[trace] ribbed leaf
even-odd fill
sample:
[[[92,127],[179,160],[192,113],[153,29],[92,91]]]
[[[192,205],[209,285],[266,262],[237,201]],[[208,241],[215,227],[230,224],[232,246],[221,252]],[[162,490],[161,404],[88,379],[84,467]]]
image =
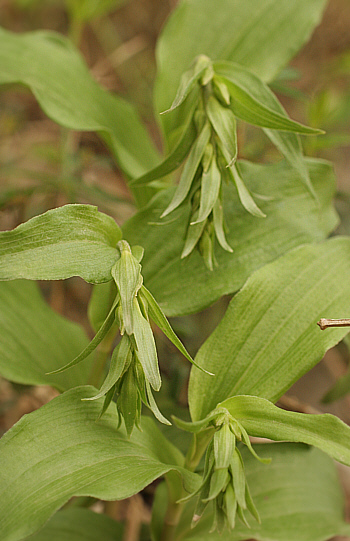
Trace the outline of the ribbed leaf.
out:
[[[222,321],[198,352],[196,360],[201,366],[214,372],[215,376],[210,378],[193,367],[190,380],[189,393],[190,408],[194,420],[201,419],[222,400],[238,394],[248,394],[276,401],[291,385],[320,361],[327,350],[339,342],[349,331],[345,328],[321,331],[316,323],[326,313],[329,318],[350,312],[350,284],[347,277],[350,272],[350,238],[338,237],[317,245],[308,245],[297,248],[276,261],[255,272],[242,289],[232,300]]]
[[[0,374],[9,380],[17,383],[29,385],[51,385],[61,391],[83,384],[87,381],[91,367],[91,358],[86,359],[85,363],[63,374],[46,376],[48,371],[57,369],[85,348],[88,343],[88,338],[80,326],[64,318],[51,309],[44,300],[36,283],[27,281],[0,282]]]
[[[213,60],[226,60],[233,61],[251,70],[265,82],[270,82],[298,51],[307,40],[315,26],[319,23],[326,0],[245,0],[182,0],[169,18],[157,45],[157,58],[158,70],[156,84],[156,111],[161,112],[168,108],[173,101],[182,75],[189,67],[196,56],[200,54],[206,54]],[[161,115],[162,126],[168,140],[171,136],[171,132],[178,127],[179,119],[175,112],[170,115]]]
[[[241,450],[245,466],[246,474],[252,497],[261,517],[261,524],[252,520],[249,529],[238,520],[233,531],[224,531],[221,535],[215,532],[210,534],[210,541],[241,541],[254,538],[258,541],[325,541],[337,535],[350,536],[350,526],[344,521],[344,496],[333,460],[317,449],[298,444],[277,443],[255,445],[257,452],[263,457],[272,457],[272,461],[269,465],[258,463],[245,448]],[[176,534],[185,541],[208,541],[208,535],[213,519],[212,513],[205,514],[194,529],[190,528],[193,510],[192,506],[188,504]]]
[[[121,98],[106,92],[92,78],[82,57],[67,38],[54,32],[40,31],[23,34],[12,33],[0,28],[0,83],[22,83],[30,88],[44,111],[51,119],[61,125],[74,130],[98,131],[111,149],[124,172],[131,178],[137,177],[154,167],[159,159],[158,154],[132,106]],[[145,203],[148,197],[138,190],[134,193]]]
[[[161,434],[152,420],[148,418],[142,420],[142,432],[135,430],[129,440],[123,430],[116,431],[117,417],[115,408],[111,406],[100,421],[95,423],[102,405],[101,401],[88,402],[80,400],[94,395],[97,390],[91,387],[75,388],[60,396],[38,410],[22,418],[0,441],[1,462],[0,483],[0,516],[2,541],[18,541],[38,530],[72,495],[91,496],[107,500],[124,499],[138,492],[154,480],[172,470],[178,471],[183,477],[188,489],[192,490],[197,486],[198,476],[182,469],[183,457]]]
[[[35,280],[55,280],[68,278],[74,276],[79,276],[88,282],[95,283],[105,282],[111,280],[111,268],[119,256],[115,246],[121,237],[121,232],[118,226],[112,218],[97,211],[97,206],[74,204],[57,208],[35,217],[20,225],[13,230],[0,232],[0,280],[10,280],[20,278]]]
[[[160,227],[149,222],[158,222],[161,211],[170,201],[174,193],[171,189],[157,196],[147,208],[139,212],[124,225],[124,235],[131,245],[142,244],[145,249],[143,264],[144,283],[158,301],[167,316],[183,315],[201,310],[222,296],[237,291],[253,271],[299,245],[324,239],[336,225],[337,221],[332,205],[334,190],[334,179],[332,169],[326,162],[317,160],[306,160],[319,202],[319,207],[293,170],[284,163],[271,166],[265,166],[239,162],[239,168],[245,184],[253,192],[268,197],[269,201],[258,202],[267,215],[266,219],[258,219],[248,214],[241,204],[234,185],[223,186],[222,200],[228,230],[225,237],[235,253],[228,253],[217,246],[216,255],[219,265],[211,272],[206,269],[199,253],[195,250],[188,258],[181,260],[187,226],[191,213],[189,205],[184,205],[183,212],[176,221]]]
[[[119,523],[103,514],[96,513],[87,509],[81,508],[68,508],[55,514],[43,528],[37,533],[29,537],[27,541],[101,541],[102,537],[104,541],[122,541],[123,531],[123,525]]]
[[[329,414],[312,415],[286,411],[275,406],[268,400],[256,397],[243,395],[230,398],[219,405],[226,408],[231,414],[236,419],[242,424],[250,436],[265,437],[277,441],[300,442],[315,446],[336,460],[346,465],[350,465],[350,427],[334,416]]]

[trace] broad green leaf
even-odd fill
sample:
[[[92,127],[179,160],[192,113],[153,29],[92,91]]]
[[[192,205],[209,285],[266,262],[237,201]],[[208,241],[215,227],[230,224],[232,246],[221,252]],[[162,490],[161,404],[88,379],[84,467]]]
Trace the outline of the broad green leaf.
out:
[[[74,130],[99,132],[112,151],[117,161],[128,177],[136,178],[155,166],[159,159],[158,154],[132,106],[121,98],[106,92],[92,78],[80,54],[66,38],[53,32],[41,31],[24,34],[16,34],[0,28],[0,83],[22,83],[30,88],[44,111],[51,119],[61,125]],[[135,194],[141,202],[147,201],[147,197],[138,190]]]
[[[48,371],[57,369],[70,358],[78,354],[88,343],[88,338],[80,326],[64,318],[51,309],[44,300],[36,284],[30,281],[17,281],[0,283],[0,374],[9,380],[17,383],[29,385],[50,385],[62,391],[85,383],[88,379],[91,368],[91,358],[87,359],[85,363],[63,374],[46,376]]]
[[[27,538],[27,541],[100,541],[122,541],[123,537],[123,525],[105,515],[82,508],[67,508],[55,514],[43,528],[37,533]]]
[[[233,61],[249,69],[265,82],[270,82],[298,51],[309,38],[313,29],[320,21],[327,0],[263,0],[204,0],[182,0],[170,17],[157,44],[157,61],[158,69],[155,92],[155,110],[161,112],[168,108],[173,101],[182,75],[189,67],[196,56],[200,54],[206,54],[213,60],[226,60]],[[178,118],[175,112],[168,115],[162,115],[160,119],[167,139],[178,124]]]
[[[234,251],[233,255],[217,247],[216,256],[219,264],[212,272],[206,269],[201,257],[196,250],[186,259],[180,260],[191,210],[189,205],[183,205],[183,214],[175,221],[163,226],[149,225],[149,222],[159,222],[159,216],[173,196],[174,190],[170,189],[156,196],[147,207],[139,212],[123,226],[124,236],[130,244],[142,244],[145,249],[143,264],[144,283],[154,296],[167,316],[184,315],[198,311],[208,306],[223,295],[237,291],[254,270],[301,244],[323,240],[336,225],[337,219],[332,206],[334,191],[334,179],[331,166],[324,160],[306,160],[319,202],[319,207],[293,170],[284,163],[268,166],[239,162],[240,171],[245,184],[253,192],[269,197],[269,201],[258,202],[268,217],[262,220],[248,214],[241,204],[234,185],[223,186],[222,200],[228,230],[226,234],[227,241]]]
[[[239,395],[222,402],[219,406],[226,408],[231,414],[236,419],[242,424],[250,436],[264,437],[277,441],[299,442],[315,446],[336,460],[346,465],[350,466],[350,427],[333,415],[327,414],[313,415],[286,411],[273,405],[269,400],[252,396]]]
[[[228,80],[239,85],[256,100],[262,102],[270,109],[280,115],[287,117],[287,113],[271,90],[249,71],[238,65],[230,62],[216,62],[217,71],[222,74]],[[266,134],[283,155],[289,163],[299,174],[302,180],[314,196],[315,196],[305,163],[300,138],[297,134],[288,132],[282,132],[264,128]]]
[[[112,218],[98,211],[96,206],[73,204],[57,208],[35,217],[20,225],[13,230],[0,232],[0,280],[10,280],[20,278],[35,280],[53,280],[64,279],[74,276],[79,276],[88,282],[95,283],[105,282],[111,280],[111,268],[119,256],[115,246],[121,237],[121,232],[118,226]]]
[[[201,366],[215,373],[211,379],[193,367],[190,380],[189,399],[193,420],[201,419],[221,401],[238,394],[248,394],[276,401],[291,385],[320,361],[327,350],[339,342],[349,331],[345,328],[321,331],[316,322],[326,314],[330,319],[350,312],[350,284],[347,277],[350,272],[350,238],[338,237],[319,244],[301,246],[255,272],[248,280],[243,288],[232,300],[220,324],[199,350],[195,361]]]
[[[137,348],[137,355],[145,374],[146,378],[155,390],[159,391],[161,384],[161,380],[159,370],[157,352],[152,330],[149,322],[143,317],[136,297],[133,302],[134,306],[134,335]]]
[[[185,199],[190,190],[193,179],[199,166],[205,150],[210,138],[211,132],[209,124],[207,122],[204,126],[201,132],[192,147],[182,172],[181,177],[173,198],[168,206],[161,216],[161,218],[165,217],[178,207]]]
[[[210,121],[219,138],[230,156],[229,164],[232,164],[236,160],[237,154],[237,145],[236,122],[235,117],[232,112],[228,107],[223,107],[212,95],[208,100],[206,110]]]
[[[205,221],[209,215],[212,211],[215,204],[218,198],[221,184],[221,176],[220,171],[217,165],[215,158],[213,158],[209,167],[208,171],[203,173],[201,181],[201,192],[199,213],[197,218],[191,225]]]
[[[258,463],[245,448],[241,449],[246,475],[252,498],[261,518],[261,524],[251,519],[249,529],[238,520],[233,531],[224,531],[221,535],[215,532],[207,536],[213,520],[210,508],[194,529],[190,528],[193,511],[193,504],[187,505],[177,531],[178,537],[185,541],[239,541],[254,539],[261,541],[326,541],[337,535],[350,536],[350,526],[345,522],[343,509],[345,505],[343,492],[333,460],[317,449],[301,444],[274,443],[254,445],[257,451],[263,457],[272,457],[272,461],[269,465]]]
[[[164,177],[180,167],[180,166],[187,156],[197,135],[196,128],[191,115],[189,115],[189,120],[177,144],[171,153],[157,166],[140,177],[130,182],[130,186],[143,186],[154,180]]]
[[[62,372],[80,363],[86,359],[97,347],[102,341],[105,337],[111,328],[115,321],[115,310],[117,305],[119,301],[119,294],[113,304],[105,320],[97,332],[94,337],[85,348],[84,350],[80,352],[77,356],[63,366],[54,371],[49,373],[49,375],[53,374],[57,374]]]
[[[101,420],[96,423],[103,401],[86,402],[80,399],[93,396],[97,391],[92,387],[80,387],[67,392],[36,411],[22,418],[0,441],[1,462],[0,483],[1,489],[0,502],[0,516],[2,541],[18,541],[36,531],[67,501],[73,496],[90,496],[106,500],[124,499],[140,491],[154,480],[173,469],[184,477],[185,486],[191,491],[196,487],[199,479],[197,475],[183,469],[183,455],[167,441],[150,418],[142,419],[142,432],[135,430],[129,440],[123,430],[117,431],[117,416],[115,407],[111,405]]]

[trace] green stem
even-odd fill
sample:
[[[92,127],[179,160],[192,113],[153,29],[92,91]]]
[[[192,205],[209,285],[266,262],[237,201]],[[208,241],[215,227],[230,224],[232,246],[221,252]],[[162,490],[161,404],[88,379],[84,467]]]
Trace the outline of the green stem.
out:
[[[183,511],[184,505],[183,503],[176,503],[187,494],[182,485],[182,480],[180,480],[178,475],[173,472],[169,472],[166,476],[166,478],[168,489],[168,504],[164,520],[161,536],[159,541],[176,541],[176,530],[180,520]],[[201,433],[193,436],[192,442],[186,457],[184,467],[193,472],[198,465],[212,437],[215,430],[211,428]]]

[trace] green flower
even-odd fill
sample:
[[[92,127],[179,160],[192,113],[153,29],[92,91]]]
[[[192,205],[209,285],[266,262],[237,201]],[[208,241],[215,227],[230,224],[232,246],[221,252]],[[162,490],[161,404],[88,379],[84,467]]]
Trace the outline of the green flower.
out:
[[[115,397],[119,416],[119,426],[123,419],[129,436],[135,425],[140,428],[142,403],[148,407],[159,421],[165,424],[171,424],[160,412],[153,396],[152,390],[159,391],[161,384],[157,352],[150,319],[155,323],[190,362],[195,364],[188,352],[174,332],[161,309],[149,291],[144,287],[140,263],[143,256],[143,248],[136,246],[131,248],[126,241],[122,240],[117,243],[120,254],[119,258],[111,269],[111,274],[117,289],[117,294],[112,304],[110,311],[92,341],[78,356],[65,366],[51,373],[59,373],[83,361],[99,344],[113,327],[119,328],[121,339],[112,354],[108,373],[99,391],[95,396],[84,400],[94,400],[105,397],[100,416],[105,412],[111,402]]]
[[[188,257],[195,248],[199,250],[207,267],[212,270],[216,263],[214,249],[216,240],[222,249],[229,252],[233,251],[226,238],[226,228],[223,209],[223,184],[232,182],[237,190],[240,201],[247,211],[257,217],[265,217],[264,213],[258,206],[240,174],[239,168],[236,163],[238,151],[237,147],[236,118],[263,128],[266,134],[298,173],[301,179],[312,194],[316,198],[303,158],[298,134],[310,135],[324,132],[307,127],[290,119],[270,89],[254,74],[240,65],[230,62],[212,62],[206,55],[200,55],[195,60],[191,68],[183,74],[178,90],[172,105],[163,115],[180,107],[179,120],[187,116],[187,121],[174,130],[176,134],[181,133],[172,153],[158,166],[141,177],[132,181],[132,185],[145,185],[167,175],[184,164],[177,188],[170,203],[160,217],[164,218],[186,202],[190,202],[191,210],[185,242],[181,257]]]
[[[248,434],[240,423],[224,408],[217,408],[202,421],[191,423],[187,423],[178,419],[174,419],[178,427],[196,434],[202,433],[213,434],[206,452],[202,483],[196,491],[180,501],[184,502],[198,494],[198,498],[192,521],[193,528],[202,516],[209,502],[213,502],[214,508],[214,519],[211,531],[217,530],[221,533],[225,528],[234,529],[237,515],[243,523],[249,527],[245,514],[247,510],[260,524],[260,517],[252,499],[245,475],[243,459],[237,446],[237,442],[243,442],[249,449],[255,458],[266,463],[271,461],[258,457],[250,442]]]

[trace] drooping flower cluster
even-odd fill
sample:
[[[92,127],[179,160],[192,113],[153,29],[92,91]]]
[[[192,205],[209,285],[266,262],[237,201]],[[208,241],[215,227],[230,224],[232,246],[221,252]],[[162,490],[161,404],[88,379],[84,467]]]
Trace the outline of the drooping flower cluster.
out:
[[[255,458],[266,463],[271,460],[262,459],[255,453],[245,429],[225,408],[220,407],[215,410],[202,421],[191,423],[187,423],[175,418],[175,423],[182,429],[198,434],[212,429],[214,433],[206,452],[202,482],[198,489],[181,501],[186,501],[198,494],[198,498],[191,525],[195,526],[202,516],[209,502],[213,502],[214,508],[214,519],[212,529],[222,532],[225,527],[231,529],[235,528],[236,516],[240,518],[245,525],[250,526],[244,513],[248,510],[255,519],[260,523],[260,517],[252,499],[245,475],[243,459],[237,446],[237,442],[243,442],[249,449]]]
[[[130,248],[128,243],[123,240],[117,243],[120,254],[119,258],[111,269],[111,273],[117,289],[117,294],[106,318],[93,339],[83,352],[64,367],[51,373],[57,373],[67,369],[81,362],[97,347],[113,326],[119,327],[121,339],[112,354],[108,374],[99,391],[95,396],[85,400],[95,400],[105,396],[100,416],[104,413],[115,396],[119,417],[119,426],[123,418],[129,436],[135,425],[140,428],[140,424],[142,403],[149,407],[159,421],[166,424],[172,424],[160,413],[151,390],[159,391],[161,384],[161,379],[158,364],[157,351],[150,322],[151,318],[188,360],[195,363],[174,332],[162,311],[149,291],[144,287],[140,264],[143,254],[143,249],[139,247]]]
[[[247,211],[258,217],[266,216],[257,205],[253,197],[243,180],[236,162],[237,154],[236,117],[247,122],[264,128],[267,135],[290,163],[296,169],[309,190],[315,196],[303,159],[300,142],[297,133],[308,134],[316,134],[322,132],[302,125],[290,119],[272,92],[258,77],[240,65],[229,62],[212,62],[206,55],[200,55],[195,60],[191,68],[183,74],[177,94],[171,107],[165,113],[171,112],[183,105],[179,118],[187,117],[182,127],[177,126],[180,136],[174,150],[159,166],[131,183],[140,186],[165,176],[184,164],[177,188],[170,203],[160,217],[164,218],[184,203],[189,201],[191,205],[191,213],[184,246],[181,257],[186,257],[197,247],[207,266],[211,271],[216,263],[214,252],[215,238],[223,249],[229,252],[233,251],[226,239],[223,206],[223,182],[233,182],[236,187],[240,201]]]

